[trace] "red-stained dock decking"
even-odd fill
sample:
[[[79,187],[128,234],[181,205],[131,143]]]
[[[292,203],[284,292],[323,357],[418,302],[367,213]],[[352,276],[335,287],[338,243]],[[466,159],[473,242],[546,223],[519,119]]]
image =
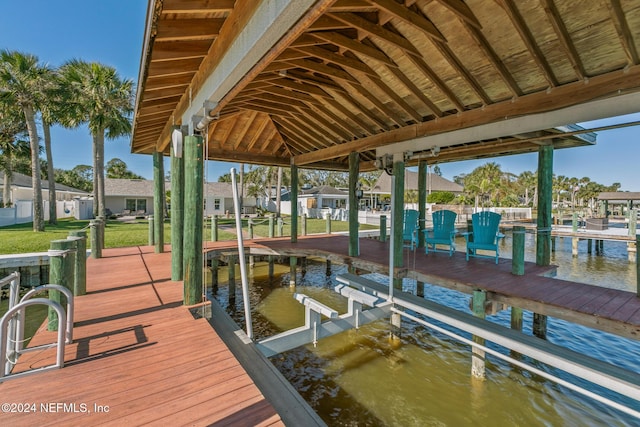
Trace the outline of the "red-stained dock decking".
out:
[[[105,249],[102,260],[88,259],[87,295],[76,298],[74,342],[65,349],[65,368],[5,381],[0,386],[0,403],[17,403],[15,414],[7,412],[5,406],[0,414],[0,426],[88,425],[221,425],[261,426],[284,425],[280,417],[206,319],[195,319],[187,308],[182,305],[183,283],[170,281],[170,253],[154,254],[152,248]],[[21,357],[18,369],[52,364],[52,349],[42,353],[27,353]],[[33,339],[34,344],[54,341],[54,332],[39,331]]]
[[[634,339],[640,339],[640,298],[633,292],[611,289],[547,277],[555,268],[538,266],[532,263],[525,263],[525,276],[516,276],[511,273],[511,259],[501,258],[497,266],[493,259],[471,258],[467,263],[463,252],[457,252],[451,257],[446,253],[425,253],[421,248],[414,252],[404,249],[404,266],[398,273],[421,281],[468,293],[476,289],[486,290],[490,300],[573,322]],[[316,235],[298,238],[298,243],[291,243],[289,238],[255,240],[247,244],[255,253],[274,251],[283,255],[319,256],[367,270],[388,274],[389,244],[373,239],[360,239],[360,257],[348,257],[348,237],[343,235]],[[214,243],[206,242],[214,250],[216,245],[223,246],[224,242]]]

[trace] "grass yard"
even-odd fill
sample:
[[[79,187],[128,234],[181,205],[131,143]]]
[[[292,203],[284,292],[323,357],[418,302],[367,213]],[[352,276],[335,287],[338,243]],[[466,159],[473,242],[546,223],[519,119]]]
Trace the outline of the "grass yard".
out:
[[[45,232],[37,233],[32,231],[32,224],[28,223],[0,228],[0,255],[37,252],[45,252],[49,249],[51,240],[66,239],[70,231],[86,229],[88,238],[86,247],[90,248],[90,233],[88,220],[77,220],[72,218],[58,219],[58,224],[54,226],[47,224]],[[147,219],[136,219],[130,221],[108,220],[105,232],[105,247],[110,248],[143,245],[147,245],[149,235]],[[235,240],[235,219],[219,218],[218,240]],[[269,232],[268,218],[253,218],[254,226],[254,237],[269,237]],[[307,234],[325,233],[326,229],[326,221],[322,219],[307,219]],[[331,226],[332,232],[348,231],[348,222],[332,221]],[[211,222],[209,218],[204,223],[203,237],[204,241],[212,241],[211,230]],[[171,232],[170,221],[166,220],[164,227],[164,237],[165,243],[171,243]],[[284,217],[283,236],[289,236],[291,228],[291,217]],[[360,230],[375,229],[378,227],[364,224],[360,224]],[[245,232],[248,228],[248,219],[242,219],[242,226]],[[298,233],[302,232],[301,221],[298,217]],[[276,222],[275,236],[279,235]]]

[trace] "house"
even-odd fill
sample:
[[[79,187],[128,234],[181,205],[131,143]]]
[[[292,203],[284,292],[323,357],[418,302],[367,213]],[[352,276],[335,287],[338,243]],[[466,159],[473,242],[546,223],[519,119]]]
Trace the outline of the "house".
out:
[[[14,171],[10,185],[10,198],[12,205],[8,208],[0,208],[0,226],[29,222],[33,220],[33,193],[31,177]],[[74,217],[78,219],[90,219],[93,203],[88,192],[64,185],[56,183],[56,218]],[[41,180],[44,220],[49,220],[49,180]],[[4,172],[0,172],[0,202],[2,202],[4,192],[5,180]]]
[[[150,215],[154,213],[154,206],[153,202],[154,186],[153,180],[135,179],[117,179],[105,178],[105,207],[115,214],[126,212],[142,215]],[[232,183],[210,182],[205,184],[204,193],[204,215],[234,213]],[[246,214],[255,211],[256,202],[254,197],[244,197],[243,210]],[[170,192],[171,188],[170,182],[165,182],[165,191]]]
[[[11,201],[14,202],[20,200],[32,200],[33,196],[32,181],[32,177],[14,171],[11,182]],[[86,197],[90,195],[88,192],[57,183],[55,185],[57,201],[70,201],[78,197]],[[49,194],[49,180],[41,180],[43,200],[48,200]],[[5,181],[4,172],[0,172],[0,202],[2,202]]]
[[[464,188],[460,185],[454,182],[448,180],[436,174],[431,173],[427,175],[427,181],[426,186],[428,194],[439,191],[450,192],[456,195],[463,193]],[[382,197],[391,195],[391,176],[383,172],[374,185],[372,191],[367,191],[364,193],[368,196],[370,193],[375,200],[374,206],[380,205]],[[418,190],[418,172],[405,170],[405,190]]]

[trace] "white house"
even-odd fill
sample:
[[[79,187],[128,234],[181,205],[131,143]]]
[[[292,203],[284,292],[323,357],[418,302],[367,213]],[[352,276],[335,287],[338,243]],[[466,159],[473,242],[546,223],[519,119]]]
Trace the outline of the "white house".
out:
[[[154,181],[141,179],[115,179],[105,178],[105,207],[115,214],[126,213],[145,215],[153,214],[154,208],[153,200],[154,188]],[[210,182],[205,184],[204,193],[204,214],[208,215],[234,213],[232,183]],[[245,214],[255,211],[256,201],[254,197],[244,197],[243,205]],[[171,191],[171,182],[165,182],[165,191]]]
[[[0,208],[0,226],[31,222],[33,218],[33,193],[31,177],[26,175],[14,172],[10,185],[10,194],[12,205],[8,208]],[[92,200],[89,193],[72,187],[56,183],[56,218],[74,217],[78,219],[89,219],[92,214]],[[44,220],[49,220],[49,180],[41,180]],[[4,172],[0,172],[0,201],[2,201],[5,182]]]

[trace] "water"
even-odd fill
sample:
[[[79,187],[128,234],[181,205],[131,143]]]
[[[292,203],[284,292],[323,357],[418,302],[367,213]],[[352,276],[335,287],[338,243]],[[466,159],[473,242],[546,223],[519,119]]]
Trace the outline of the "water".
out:
[[[274,364],[329,425],[342,426],[600,426],[640,426],[640,421],[493,357],[488,357],[486,381],[478,380],[470,376],[470,348],[450,338],[404,319],[401,339],[391,339],[387,319],[319,341],[317,347],[304,346],[270,358]],[[346,271],[346,267],[334,265],[330,275],[326,276],[326,264],[311,261],[304,276],[298,269],[298,285],[294,290],[289,287],[288,267],[281,266],[273,280],[268,279],[266,264],[258,265],[252,272],[251,305],[254,309],[254,333],[258,339],[304,324],[304,307],[292,298],[292,292],[305,293],[342,313],[346,312],[346,300],[330,290],[336,284],[335,276]],[[551,262],[558,266],[557,278],[635,291],[635,266],[627,261],[626,242],[605,242],[603,255],[587,254],[586,242],[580,242],[578,258],[571,255],[571,239],[558,239]],[[640,370],[637,362],[640,351],[640,343],[549,317],[547,340],[636,372]],[[426,284],[425,298],[469,313],[469,295]],[[640,404],[578,380],[581,385],[640,411]],[[235,304],[227,307],[239,324],[243,325],[241,292],[238,284]],[[565,379],[571,379],[570,375],[525,358],[525,362]],[[503,311],[487,319],[508,326],[509,312]],[[531,334],[532,314],[525,311],[523,333]],[[228,302],[227,288],[223,285],[215,297],[224,305]],[[509,256],[511,239],[508,235],[500,254]],[[404,280],[404,291],[415,292],[415,281]],[[532,235],[527,235],[526,248],[534,248]],[[526,261],[535,261],[533,250],[526,252]],[[374,279],[386,284],[386,276],[370,275]],[[226,272],[221,271],[219,283],[223,283]]]

